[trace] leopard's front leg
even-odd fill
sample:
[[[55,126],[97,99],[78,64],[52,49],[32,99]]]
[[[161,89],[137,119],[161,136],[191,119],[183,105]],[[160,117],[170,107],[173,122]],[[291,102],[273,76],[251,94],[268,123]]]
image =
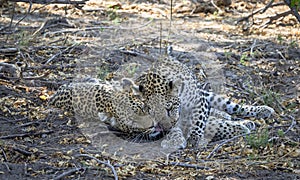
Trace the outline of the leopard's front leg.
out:
[[[187,136],[187,142],[189,147],[196,148],[205,146],[207,143],[207,142],[204,137],[204,133],[206,125],[207,120],[208,120],[210,109],[208,102],[205,98],[201,98],[198,103],[195,104],[198,104],[194,106],[192,110],[191,117],[190,125]]]

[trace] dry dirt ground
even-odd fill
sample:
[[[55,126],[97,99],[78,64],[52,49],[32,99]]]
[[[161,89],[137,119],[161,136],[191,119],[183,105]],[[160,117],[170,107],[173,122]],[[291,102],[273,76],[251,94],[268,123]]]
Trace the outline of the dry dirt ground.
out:
[[[173,1],[172,20],[169,1],[99,1],[87,1],[85,5],[68,5],[58,4],[44,5],[24,3],[3,2],[0,6],[0,128],[0,179],[166,179],[300,179],[300,114],[299,110],[300,94],[300,76],[299,24],[292,15],[275,19],[276,14],[287,11],[288,7],[283,5],[272,7],[247,19],[241,19],[258,9],[266,6],[267,1],[235,1],[229,6],[216,8],[211,4],[196,4],[189,1]],[[253,119],[257,124],[257,131],[246,137],[238,137],[231,140],[213,143],[198,150],[186,150],[170,153],[159,148],[159,141],[144,143],[130,142],[120,138],[97,122],[87,122],[69,113],[47,106],[47,99],[62,84],[88,77],[107,79],[125,77],[136,77],[150,65],[146,57],[158,58],[164,54],[166,46],[171,44],[178,59],[189,66],[202,81],[208,82],[214,91],[231,97],[240,103],[269,105],[275,109],[276,114],[266,121]]]

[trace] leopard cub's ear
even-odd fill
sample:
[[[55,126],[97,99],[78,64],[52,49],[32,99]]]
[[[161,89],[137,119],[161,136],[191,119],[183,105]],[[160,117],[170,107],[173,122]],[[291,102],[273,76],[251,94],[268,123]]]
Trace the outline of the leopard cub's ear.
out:
[[[140,86],[136,85],[132,79],[128,78],[122,78],[121,83],[124,91],[127,92],[133,93],[133,95],[141,95],[139,94],[143,91],[139,90],[142,88]]]

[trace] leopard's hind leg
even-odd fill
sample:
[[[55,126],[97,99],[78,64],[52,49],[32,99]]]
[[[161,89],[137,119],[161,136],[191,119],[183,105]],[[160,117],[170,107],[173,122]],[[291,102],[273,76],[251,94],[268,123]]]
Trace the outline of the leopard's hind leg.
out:
[[[205,133],[205,139],[206,139],[211,142],[227,139],[233,138],[233,137],[238,135],[250,133],[251,130],[255,129],[255,124],[251,121],[244,120],[240,121],[230,121],[228,120],[218,119],[214,117],[210,117],[207,122],[206,124]]]

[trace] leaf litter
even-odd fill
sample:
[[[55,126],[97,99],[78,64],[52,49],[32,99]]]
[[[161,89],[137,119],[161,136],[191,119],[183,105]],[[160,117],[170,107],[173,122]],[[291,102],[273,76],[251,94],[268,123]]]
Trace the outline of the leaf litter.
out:
[[[14,71],[1,71],[0,119],[1,123],[0,135],[1,167],[0,176],[19,178],[27,176],[41,178],[116,178],[113,171],[117,172],[117,177],[134,179],[141,178],[254,178],[271,177],[279,179],[286,178],[299,179],[300,164],[299,159],[299,100],[299,35],[297,31],[299,24],[281,26],[280,23],[295,22],[291,16],[268,27],[261,29],[254,25],[243,32],[239,26],[233,26],[234,18],[239,17],[230,11],[220,15],[197,12],[191,13],[188,6],[184,12],[174,13],[171,30],[169,21],[164,19],[170,15],[168,3],[132,4],[109,2],[98,2],[90,1],[81,11],[70,5],[33,5],[33,11],[27,15],[37,19],[33,23],[28,17],[20,22],[14,33],[2,34],[0,38],[5,43],[1,48],[14,47],[17,41],[18,52],[11,55],[1,54],[1,63],[12,64]],[[183,150],[172,153],[159,153],[159,142],[138,144],[127,143],[123,140],[112,138],[113,134],[109,132],[97,140],[88,138],[90,134],[107,131],[101,129],[80,127],[81,120],[66,112],[49,109],[46,99],[61,85],[85,77],[119,78],[125,75],[135,77],[149,65],[143,58],[127,55],[121,52],[131,50],[143,53],[148,56],[158,57],[164,53],[164,47],[172,42],[179,59],[192,68],[202,78],[205,71],[205,78],[218,93],[226,94],[248,104],[265,104],[274,108],[277,114],[272,122],[256,121],[259,126],[257,131],[248,135],[244,138],[238,137],[231,141],[212,143],[199,151]],[[28,3],[17,3],[15,12],[19,15],[14,19],[13,24],[27,13]],[[1,24],[9,27],[11,11],[5,6],[1,11],[4,15]],[[249,12],[247,8],[252,7],[250,2],[247,7],[237,5],[242,3],[238,1],[228,9]],[[134,147],[150,149],[148,156],[142,151],[128,154]],[[63,17],[57,21],[57,16]]]

